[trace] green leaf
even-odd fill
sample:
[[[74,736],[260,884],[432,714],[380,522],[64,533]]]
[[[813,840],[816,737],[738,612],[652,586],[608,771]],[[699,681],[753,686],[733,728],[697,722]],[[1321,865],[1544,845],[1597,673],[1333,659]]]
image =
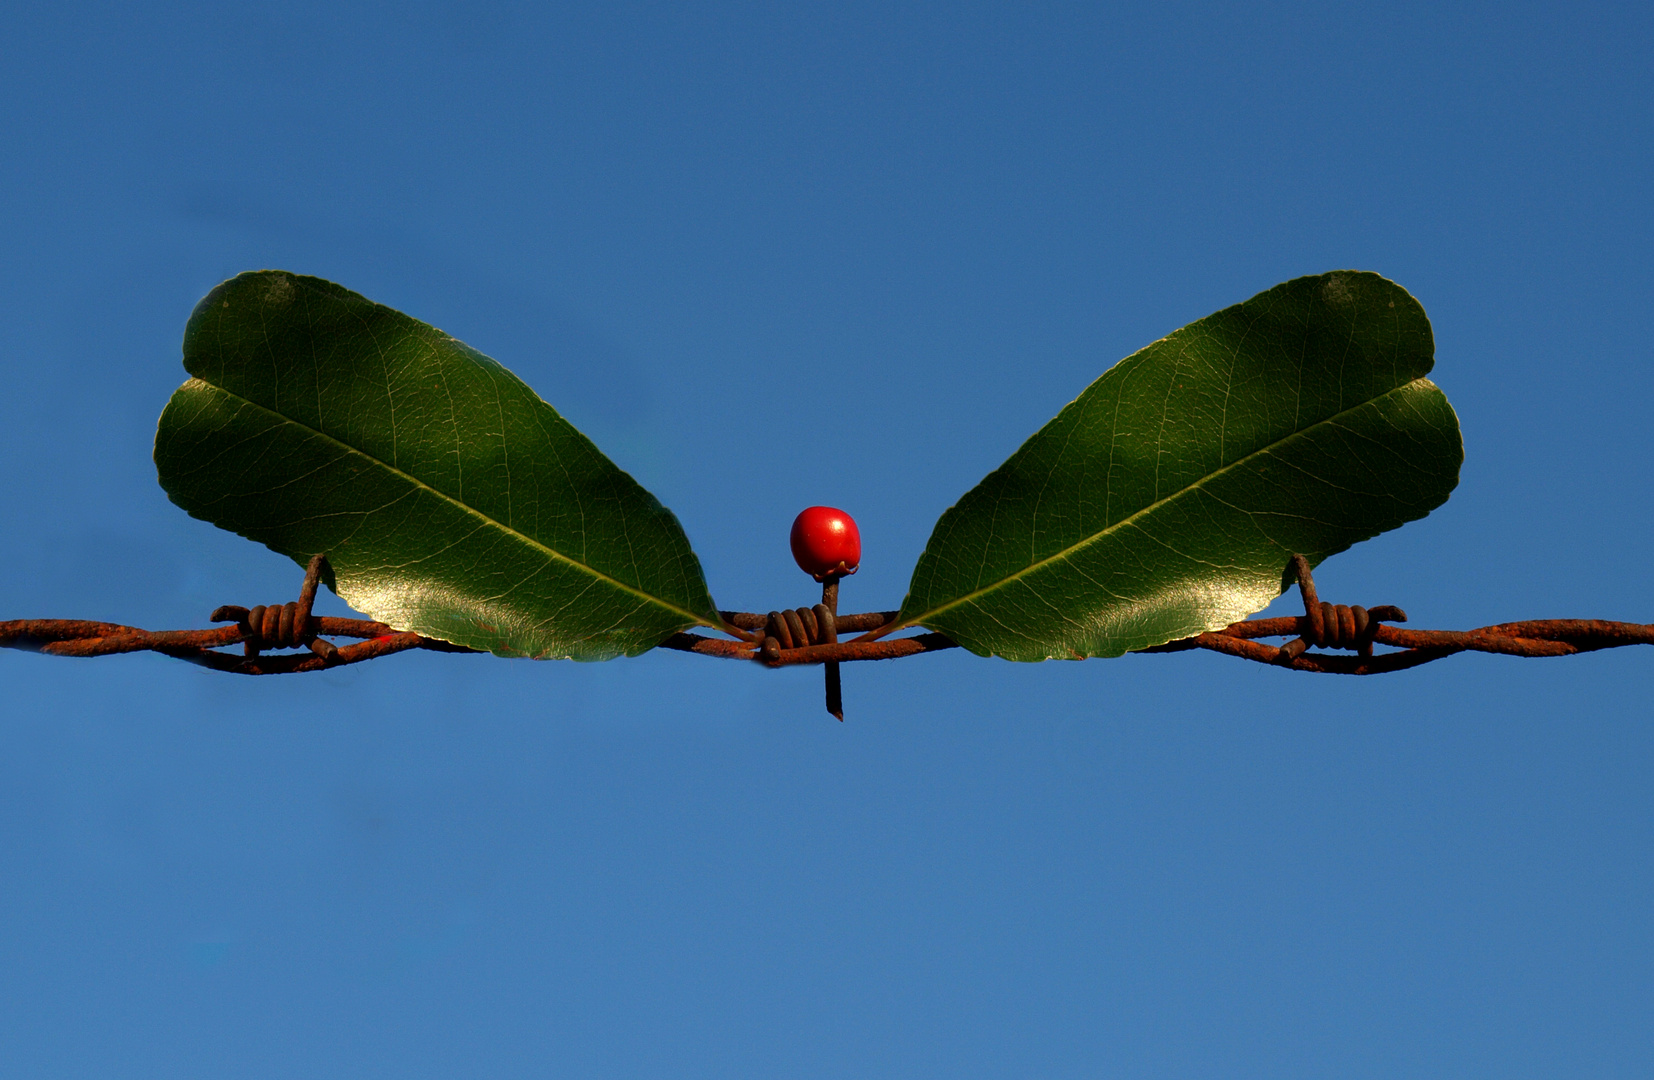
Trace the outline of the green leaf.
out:
[[[184,338],[184,365],[192,377],[175,392],[160,420],[154,453],[161,483],[173,501],[194,516],[259,542],[304,564],[316,552],[328,554],[336,591],[355,608],[391,625],[502,655],[599,659],[642,653],[688,625],[721,625],[696,558],[676,518],[527,386],[498,363],[438,330],[332,283],[275,271],[242,274],[212,290],[191,315]]]
[[[940,519],[915,571],[899,620],[945,633],[973,652],[1024,661],[1116,655],[1216,629],[1265,607],[1282,589],[1282,570],[1293,552],[1317,562],[1362,540],[1428,514],[1455,488],[1463,455],[1456,417],[1442,392],[1424,377],[1433,365],[1433,337],[1422,307],[1400,287],[1372,273],[1340,272],[1296,279],[1185,327],[1114,365]]]

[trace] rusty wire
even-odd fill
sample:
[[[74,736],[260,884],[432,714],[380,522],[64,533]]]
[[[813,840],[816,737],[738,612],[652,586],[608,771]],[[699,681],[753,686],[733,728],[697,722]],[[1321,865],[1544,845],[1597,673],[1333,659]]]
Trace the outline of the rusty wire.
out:
[[[89,657],[150,650],[217,670],[250,675],[298,673],[348,665],[415,648],[453,652],[476,651],[369,620],[314,616],[311,609],[327,562],[319,553],[308,565],[298,601],[250,608],[228,605],[215,608],[208,621],[233,623],[216,629],[153,632],[129,626],[81,620],[18,620],[0,623],[0,646],[60,656]],[[305,648],[310,655],[263,656],[264,650]],[[366,639],[340,648],[323,636]],[[217,650],[238,644],[243,646],[242,656]]]
[[[1406,614],[1394,606],[1350,607],[1320,602],[1306,561],[1296,555],[1286,568],[1285,582],[1297,582],[1305,607],[1305,615],[1239,621],[1227,627],[1138,651],[1162,653],[1202,649],[1291,670],[1357,675],[1399,671],[1466,651],[1523,657],[1563,656],[1636,644],[1654,644],[1654,625],[1597,620],[1532,620],[1497,624],[1466,631],[1415,630],[1387,624],[1406,621]],[[53,619],[0,621],[0,646],[74,658],[151,650],[217,670],[252,675],[300,673],[347,665],[413,649],[452,652],[477,651],[370,620],[315,616],[310,612],[326,559],[319,555],[309,564],[299,601],[281,605],[217,608],[210,619],[231,624],[211,629],[155,632],[107,622]],[[680,632],[659,643],[665,648],[777,667],[893,659],[959,647],[943,633],[838,641],[838,633],[896,630],[898,612],[834,615],[836,594],[819,606],[765,614],[725,611],[719,614],[738,641]],[[829,678],[829,711],[842,711]],[[301,654],[265,655],[273,649],[304,649]],[[1290,638],[1285,645],[1266,645],[1260,638]],[[339,647],[327,637],[361,639]],[[241,644],[243,655],[220,651]],[[1374,654],[1374,644],[1397,650]],[[1310,650],[1352,650],[1355,655]]]

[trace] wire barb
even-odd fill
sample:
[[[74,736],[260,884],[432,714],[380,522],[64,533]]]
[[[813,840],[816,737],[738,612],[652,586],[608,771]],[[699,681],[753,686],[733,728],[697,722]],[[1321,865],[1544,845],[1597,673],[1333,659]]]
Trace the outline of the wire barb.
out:
[[[1307,558],[1295,553],[1288,562],[1283,575],[1283,590],[1296,582],[1305,607],[1305,615],[1299,622],[1298,637],[1279,647],[1276,661],[1289,665],[1311,646],[1335,649],[1353,649],[1361,656],[1370,658],[1375,637],[1383,621],[1406,622],[1408,617],[1401,609],[1390,605],[1383,605],[1369,609],[1359,606],[1334,605],[1319,600]]]
[[[837,643],[836,616],[841,575],[830,574],[824,577],[822,603],[816,608],[823,638],[821,644],[830,645]],[[844,719],[840,662],[827,660],[824,664],[825,704],[827,712],[842,723]]]
[[[249,609],[231,605],[222,606],[214,610],[208,620],[215,622],[228,621],[238,623],[243,636],[244,654],[250,659],[267,649],[290,649],[307,647],[325,663],[335,659],[340,651],[335,644],[318,636],[319,623],[311,613],[321,576],[328,566],[325,553],[318,553],[309,561],[298,601],[278,605],[259,605]]]
[[[769,612],[764,625],[764,634],[757,653],[770,666],[780,666],[783,662],[783,654],[811,646],[835,645],[838,641],[838,623],[836,612],[839,576],[830,575],[823,582],[823,601],[813,607]],[[824,661],[825,701],[827,712],[843,723],[842,685],[838,661]]]

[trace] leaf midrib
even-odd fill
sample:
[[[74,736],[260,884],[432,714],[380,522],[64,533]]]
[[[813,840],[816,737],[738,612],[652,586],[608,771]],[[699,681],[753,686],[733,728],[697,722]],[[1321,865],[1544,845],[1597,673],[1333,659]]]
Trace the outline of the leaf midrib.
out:
[[[274,417],[282,423],[296,427],[362,458],[413,485],[455,506],[483,523],[500,531],[543,553],[619,590],[664,610],[682,616],[696,625],[718,628],[716,624],[703,617],[618,580],[582,562],[555,550],[392,465],[325,432],[295,420],[259,403],[195,375],[194,380],[226,396]]]
[[[1419,383],[1428,383],[1428,377],[1421,376],[1293,432],[1205,475],[1196,481],[1052,555],[1033,563],[1014,573],[948,602],[903,620],[885,633],[924,624],[927,620],[1002,588],[1052,563],[1065,559],[1077,551],[1113,533],[1130,525],[1164,505],[1197,490],[1227,473],[1308,433]]]

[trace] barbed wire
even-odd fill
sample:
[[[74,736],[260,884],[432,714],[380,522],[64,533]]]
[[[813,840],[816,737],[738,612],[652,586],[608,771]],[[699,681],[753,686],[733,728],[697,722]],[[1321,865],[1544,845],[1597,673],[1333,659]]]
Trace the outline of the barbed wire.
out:
[[[1305,605],[1305,615],[1248,620],[1136,652],[1154,654],[1202,649],[1291,670],[1350,675],[1382,674],[1407,669],[1467,651],[1528,658],[1563,656],[1639,644],[1654,644],[1654,625],[1600,620],[1556,619],[1507,622],[1465,631],[1415,630],[1389,624],[1406,621],[1406,614],[1394,606],[1352,607],[1320,602],[1306,560],[1294,555],[1283,581],[1297,584]],[[90,657],[151,651],[220,671],[249,675],[293,674],[332,669],[415,649],[455,653],[479,651],[370,620],[313,615],[311,610],[326,559],[319,555],[310,561],[299,600],[284,605],[216,608],[209,620],[228,625],[200,630],[155,631],[100,621],[49,619],[0,621],[0,646],[66,657]],[[881,636],[899,626],[897,611],[834,615],[823,606],[791,612],[719,612],[731,629],[752,632],[745,641],[678,632],[659,644],[664,648],[776,667],[894,659],[960,647],[943,633],[923,632],[904,637]],[[864,632],[860,639],[837,641],[836,634]],[[1262,638],[1291,638],[1282,645],[1267,645]],[[358,639],[355,644],[337,645],[330,638]],[[1396,651],[1374,652],[1376,644]]]

